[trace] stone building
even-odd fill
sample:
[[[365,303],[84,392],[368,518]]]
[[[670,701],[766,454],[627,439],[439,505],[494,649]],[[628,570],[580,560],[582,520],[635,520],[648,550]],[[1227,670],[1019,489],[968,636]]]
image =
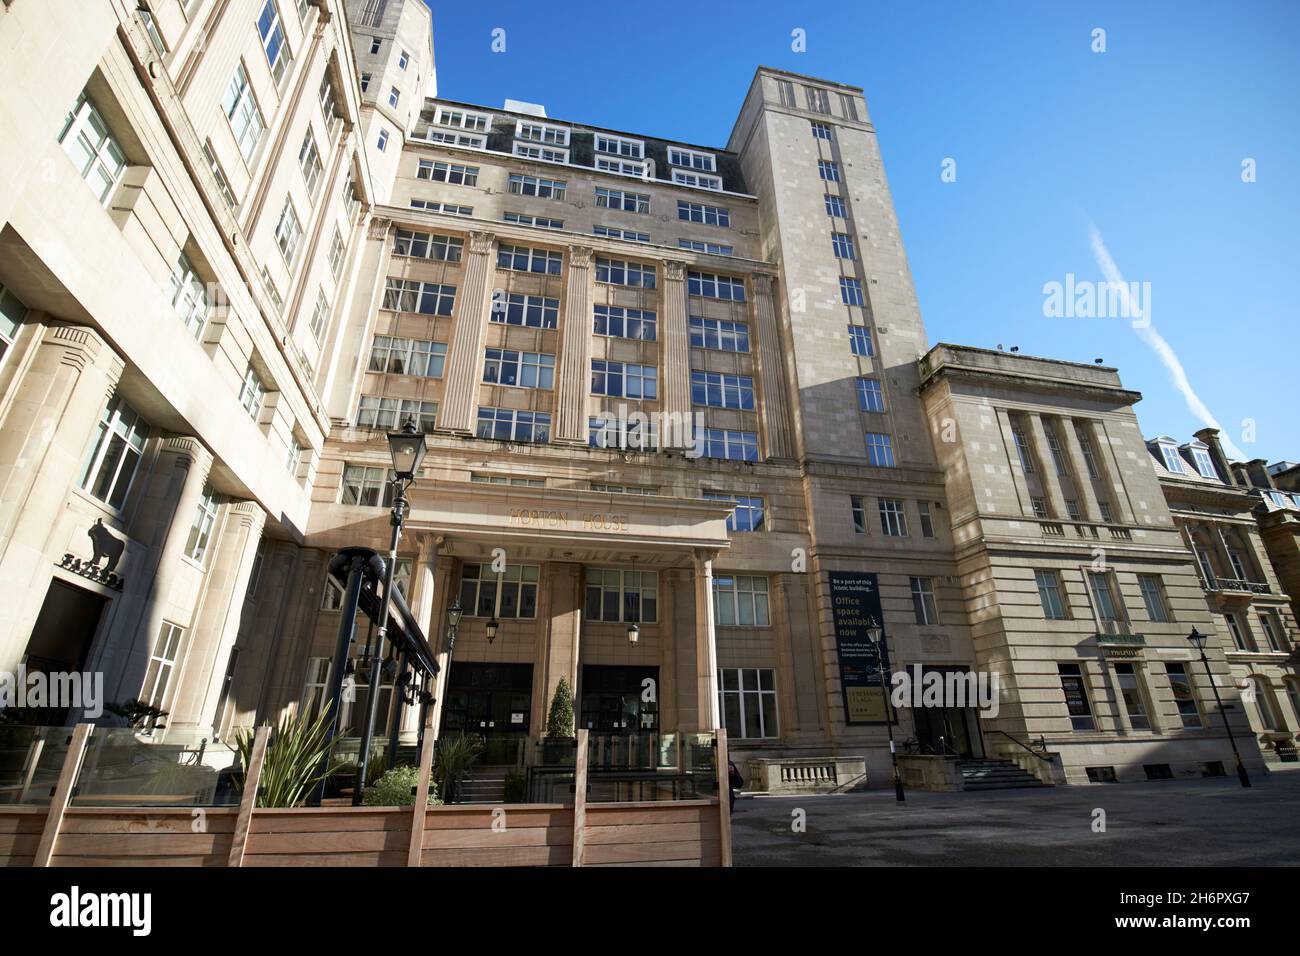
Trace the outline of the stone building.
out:
[[[891,670],[1001,677],[996,716],[945,694],[935,707],[898,709],[894,736],[918,752],[1015,759],[1045,776],[1026,746],[1041,737],[1069,781],[1208,772],[1231,757],[1184,638],[1191,625],[1218,634],[1142,441],[1128,392],[1113,370],[927,343],[873,127],[860,88],[767,68],[757,69],[725,147],[567,122],[526,101],[491,107],[437,98],[429,13],[417,0],[154,0],[133,6],[102,0],[48,15],[34,0],[12,0],[0,10],[0,45],[14,78],[0,95],[0,170],[15,187],[0,197],[0,564],[0,666],[111,672],[109,699],[143,698],[171,712],[167,727],[216,730],[318,710],[327,695],[342,601],[325,565],[345,545],[385,549],[389,533],[387,433],[412,418],[429,439],[396,564],[398,586],[443,665],[435,691],[437,731],[484,733],[509,754],[540,733],[560,679],[574,686],[578,725],[599,734],[727,728],[734,753],[852,784],[888,776],[887,716],[864,618],[883,625]],[[416,734],[416,711],[395,709],[391,679],[380,687],[382,733]],[[1226,701],[1236,702],[1219,638],[1210,650]],[[455,600],[464,614],[452,647],[445,625]],[[57,53],[26,36],[67,33]],[[357,640],[347,672],[369,674]],[[365,685],[342,716],[355,729]],[[111,574],[89,558],[122,552]]]

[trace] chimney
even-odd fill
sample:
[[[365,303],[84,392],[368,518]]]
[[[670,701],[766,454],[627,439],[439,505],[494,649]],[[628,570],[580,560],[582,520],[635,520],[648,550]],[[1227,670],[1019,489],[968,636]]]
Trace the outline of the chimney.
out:
[[[1263,489],[1270,489],[1274,487],[1272,477],[1268,472],[1266,459],[1257,458],[1245,463],[1244,468],[1252,486]]]
[[[1194,437],[1208,446],[1210,457],[1222,480],[1230,486],[1239,484],[1237,477],[1230,466],[1222,447],[1219,437],[1220,431],[1215,428],[1206,427],[1194,433]]]

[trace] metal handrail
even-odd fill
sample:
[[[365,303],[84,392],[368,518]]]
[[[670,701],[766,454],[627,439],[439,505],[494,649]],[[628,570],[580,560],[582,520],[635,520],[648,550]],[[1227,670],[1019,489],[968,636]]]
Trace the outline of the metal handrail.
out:
[[[994,733],[1002,735],[1020,747],[1039,759],[1045,762],[1051,762],[1051,757],[1046,748],[1045,737],[1041,736],[1038,742],[1041,752],[1035,750],[1030,746],[1006,732],[1001,730],[995,730]]]

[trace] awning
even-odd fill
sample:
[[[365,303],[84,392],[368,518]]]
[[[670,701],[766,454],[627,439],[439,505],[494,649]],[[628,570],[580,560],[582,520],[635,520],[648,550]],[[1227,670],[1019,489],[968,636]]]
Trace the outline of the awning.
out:
[[[400,650],[404,652],[412,665],[432,677],[437,675],[439,668],[436,657],[415,617],[398,588],[394,588],[389,607],[387,626],[388,639]],[[372,622],[378,620],[381,600],[377,593],[380,584],[367,575],[363,579],[359,602],[360,608]],[[346,593],[347,583],[347,574],[335,568],[341,562],[330,562],[330,575]]]

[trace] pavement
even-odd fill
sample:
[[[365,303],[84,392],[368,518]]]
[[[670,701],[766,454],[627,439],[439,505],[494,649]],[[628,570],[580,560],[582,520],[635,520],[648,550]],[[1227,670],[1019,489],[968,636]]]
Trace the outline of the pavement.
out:
[[[1251,866],[1300,864],[1300,772],[1254,774],[1250,790],[1241,787],[1236,777],[953,793],[910,791],[899,805],[892,789],[850,794],[779,797],[741,794],[732,816],[734,866],[1025,866]]]

